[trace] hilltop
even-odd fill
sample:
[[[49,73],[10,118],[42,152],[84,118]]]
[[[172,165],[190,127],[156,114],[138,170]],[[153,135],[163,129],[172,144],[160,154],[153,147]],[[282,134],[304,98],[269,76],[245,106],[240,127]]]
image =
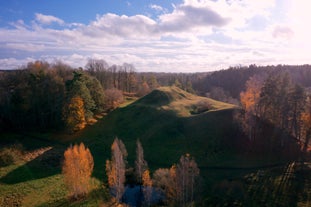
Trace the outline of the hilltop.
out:
[[[187,92],[177,87],[174,86],[170,87],[161,87],[152,91],[152,92],[142,98],[133,104],[140,105],[148,105],[151,107],[156,107],[156,108],[175,112],[177,116],[186,117],[192,115],[200,114],[209,111],[213,111],[236,108],[236,106],[204,97],[195,95]]]

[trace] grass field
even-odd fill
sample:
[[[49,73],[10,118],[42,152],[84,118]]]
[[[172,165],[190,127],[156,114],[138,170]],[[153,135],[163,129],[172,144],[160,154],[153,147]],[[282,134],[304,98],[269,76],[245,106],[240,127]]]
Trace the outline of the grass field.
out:
[[[238,126],[232,121],[236,106],[193,95],[176,88],[165,87],[154,91],[137,101],[121,107],[110,113],[95,124],[73,135],[68,135],[61,133],[47,133],[1,134],[0,143],[2,147],[18,143],[23,147],[22,152],[13,152],[11,162],[0,167],[0,206],[109,206],[109,194],[103,184],[106,180],[105,171],[105,161],[110,158],[110,146],[116,136],[123,140],[127,148],[129,165],[133,167],[135,158],[135,144],[137,139],[141,140],[145,153],[145,157],[152,172],[158,168],[169,167],[178,161],[181,155],[189,153],[195,157],[201,171],[202,182],[201,187],[200,206],[266,206],[291,206],[295,203],[299,206],[307,206],[310,201],[310,184],[311,178],[308,164],[302,169],[285,161],[280,162],[279,158],[264,155],[252,156],[240,153],[236,146],[240,143]],[[95,166],[92,181],[93,189],[88,197],[84,200],[72,202],[67,199],[67,192],[62,179],[60,166],[63,152],[70,144],[82,142],[89,147],[94,158]],[[296,198],[289,195],[294,189],[296,193]],[[282,195],[282,199],[277,196]]]

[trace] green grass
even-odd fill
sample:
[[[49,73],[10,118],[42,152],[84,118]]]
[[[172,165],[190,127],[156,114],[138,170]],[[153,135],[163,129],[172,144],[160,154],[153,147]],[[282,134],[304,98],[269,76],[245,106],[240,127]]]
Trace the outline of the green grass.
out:
[[[126,104],[105,116],[96,123],[73,135],[65,135],[60,133],[8,134],[1,136],[0,145],[8,144],[21,143],[27,151],[49,146],[53,148],[33,160],[19,162],[0,168],[0,203],[14,201],[20,202],[25,206],[97,206],[108,199],[107,190],[102,187],[106,179],[105,172],[105,161],[110,158],[110,147],[115,137],[119,137],[125,143],[129,156],[129,165],[134,166],[136,141],[140,139],[144,149],[146,159],[152,172],[158,168],[169,167],[178,161],[181,155],[188,153],[194,156],[201,170],[202,182],[202,205],[223,206],[237,202],[236,205],[247,202],[249,198],[243,196],[248,194],[250,186],[258,186],[253,189],[259,189],[260,183],[248,183],[247,176],[257,175],[260,169],[255,167],[275,163],[279,160],[263,155],[252,157],[239,153],[235,146],[239,141],[238,128],[233,121],[233,115],[237,107],[232,105],[193,95],[174,87],[163,87],[130,104]],[[89,147],[94,158],[95,166],[93,176],[93,183],[94,189],[86,199],[72,203],[67,199],[67,193],[61,176],[60,162],[64,151],[70,144],[82,142]],[[271,171],[267,170],[267,174],[276,182],[284,171]],[[220,200],[219,196],[224,196]]]

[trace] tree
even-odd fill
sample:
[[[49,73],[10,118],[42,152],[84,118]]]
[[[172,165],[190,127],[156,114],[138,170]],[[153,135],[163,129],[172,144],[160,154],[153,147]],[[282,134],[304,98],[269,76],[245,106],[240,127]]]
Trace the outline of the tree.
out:
[[[126,166],[126,162],[127,152],[124,145],[122,141],[117,138],[116,137],[111,147],[111,160],[107,160],[106,163],[106,172],[108,177],[108,181],[109,187],[115,190],[115,196],[116,200],[118,203],[120,202],[124,192],[125,174]]]
[[[199,169],[193,157],[191,157],[189,153],[185,155],[181,156],[180,160],[176,167],[176,195],[179,206],[186,206],[187,203],[195,201],[194,200],[194,195],[196,180],[199,175]]]
[[[136,146],[136,153],[135,168],[135,172],[137,181],[140,185],[142,182],[142,176],[145,171],[148,167],[147,163],[144,159],[144,153],[143,148],[140,141],[138,140],[137,139]]]
[[[75,132],[80,130],[84,128],[86,124],[85,115],[84,103],[81,97],[77,96],[78,97],[72,97],[67,105],[65,105],[63,111],[64,121],[67,128],[70,132]]]
[[[105,110],[109,111],[114,109],[118,107],[120,104],[124,102],[124,97],[122,91],[121,91],[117,89],[113,88],[114,89],[109,89],[105,90]]]
[[[304,89],[300,86],[293,83],[291,79],[287,73],[281,73],[268,77],[263,86],[260,95],[259,105],[260,113],[260,117],[265,120],[269,122],[275,126],[293,135],[299,139],[300,135],[299,130],[299,118],[303,111],[303,107],[305,104],[305,98],[306,100]]]
[[[182,89],[182,85],[178,79],[179,78],[176,78],[173,84],[173,86],[175,86]]]
[[[288,94],[288,99],[289,109],[288,113],[289,123],[289,127],[288,131],[293,134],[296,138],[300,140],[301,136],[301,127],[300,118],[305,110],[306,101],[306,97],[305,93],[304,88],[297,84],[295,84],[290,90]]]
[[[194,201],[194,196],[196,188],[199,175],[199,169],[193,157],[188,154],[181,156],[181,157],[177,165],[174,164],[170,169],[160,169],[156,170],[153,177],[153,181],[155,186],[161,188],[165,192],[166,198],[168,203],[174,204],[178,206],[185,206],[189,203]]]
[[[76,199],[80,196],[85,196],[89,191],[89,183],[93,169],[94,165],[93,158],[89,149],[85,147],[83,143],[79,145],[70,146],[64,153],[64,160],[62,168],[62,175],[63,173],[65,183],[69,191],[71,196]]]
[[[240,123],[245,134],[247,134],[250,140],[254,141],[256,138],[257,131],[258,127],[258,123],[257,121],[259,114],[259,103],[261,91],[262,88],[264,83],[264,78],[263,76],[255,75],[250,78],[246,83],[246,90],[240,93],[240,100],[244,113],[240,121]]]
[[[139,87],[138,92],[137,91],[138,96],[143,96],[147,94],[151,91],[149,86],[147,82],[145,81],[143,81]]]
[[[92,97],[89,89],[87,86],[87,82],[88,82],[85,74],[81,71],[74,71],[74,76],[72,80],[66,82],[67,90],[67,96],[69,99],[70,101],[71,97],[73,97],[78,96],[82,98],[84,104],[85,114],[85,118],[88,119],[93,117],[93,110],[94,112],[96,106],[94,101]]]
[[[301,115],[301,129],[304,140],[303,149],[304,152],[307,152],[309,147],[310,147],[309,144],[311,137],[311,97],[309,97],[307,98],[307,102],[304,113],[303,111]]]
[[[105,99],[104,90],[102,86],[99,81],[95,78],[91,77],[89,77],[86,83],[86,85],[89,90],[91,96],[94,102],[95,106],[93,110],[95,113],[99,113],[103,111],[104,109],[105,103]]]
[[[144,196],[145,206],[150,206],[151,202],[152,194],[152,181],[150,177],[150,172],[149,170],[145,170],[143,173],[142,177],[143,191]]]
[[[149,85],[151,90],[155,89],[159,87],[159,84],[155,75],[151,75],[149,79],[148,84]]]
[[[252,76],[246,83],[246,90],[240,93],[240,98],[241,104],[244,110],[255,115],[258,115],[258,104],[262,87],[263,87],[264,78],[262,76],[256,75],[254,76]]]

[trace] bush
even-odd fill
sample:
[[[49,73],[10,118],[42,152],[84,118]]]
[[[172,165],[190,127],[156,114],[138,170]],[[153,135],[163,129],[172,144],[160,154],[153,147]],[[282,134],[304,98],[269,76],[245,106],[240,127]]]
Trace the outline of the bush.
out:
[[[14,164],[22,159],[23,155],[23,149],[22,145],[18,144],[13,145],[8,147],[6,147],[0,150],[0,167],[8,166]]]

